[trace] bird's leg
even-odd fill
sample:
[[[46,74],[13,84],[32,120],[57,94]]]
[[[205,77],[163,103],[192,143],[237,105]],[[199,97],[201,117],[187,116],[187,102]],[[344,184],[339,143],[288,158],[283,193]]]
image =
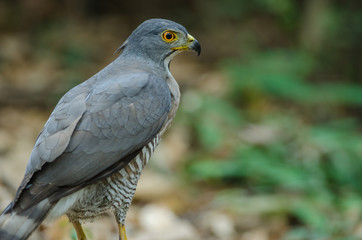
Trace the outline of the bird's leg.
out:
[[[125,225],[118,223],[119,233],[119,240],[127,240],[126,232],[125,227]]]
[[[87,240],[87,238],[80,223],[78,222],[73,222],[73,225],[75,229],[77,236],[78,240]]]

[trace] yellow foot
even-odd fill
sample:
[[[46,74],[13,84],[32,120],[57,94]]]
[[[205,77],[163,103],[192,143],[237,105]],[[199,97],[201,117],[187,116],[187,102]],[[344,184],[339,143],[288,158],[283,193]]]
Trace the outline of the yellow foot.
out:
[[[78,222],[74,222],[73,225],[75,229],[77,236],[78,240],[87,240],[87,238],[84,232],[80,223]]]
[[[126,232],[125,227],[124,225],[120,224],[118,224],[119,230],[119,240],[127,240]]]

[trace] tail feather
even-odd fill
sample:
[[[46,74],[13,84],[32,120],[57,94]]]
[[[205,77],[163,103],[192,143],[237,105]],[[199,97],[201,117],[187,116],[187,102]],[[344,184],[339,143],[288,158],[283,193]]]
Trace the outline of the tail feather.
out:
[[[0,216],[0,240],[23,240],[27,239],[30,235],[40,224],[46,216],[52,206],[48,199],[44,199],[44,200],[32,207],[24,211],[18,212],[15,210],[8,210],[3,212]]]

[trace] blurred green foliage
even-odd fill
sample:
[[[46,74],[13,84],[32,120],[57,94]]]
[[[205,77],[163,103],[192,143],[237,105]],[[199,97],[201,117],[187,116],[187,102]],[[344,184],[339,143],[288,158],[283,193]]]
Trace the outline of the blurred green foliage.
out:
[[[237,186],[248,190],[253,194],[276,194],[281,192],[295,200],[288,202],[288,215],[298,219],[299,228],[291,230],[286,239],[330,239],[343,233],[348,235],[351,227],[359,221],[362,208],[362,183],[359,179],[362,173],[362,141],[358,119],[350,116],[334,116],[341,107],[362,106],[362,89],[359,85],[343,83],[322,83],[316,86],[305,78],[314,71],[313,62],[304,54],[279,51],[262,54],[256,54],[255,58],[244,63],[227,62],[224,66],[230,77],[230,89],[227,94],[229,101],[200,94],[198,113],[184,111],[194,132],[195,137],[199,146],[191,157],[187,170],[195,181],[228,186]],[[355,211],[358,216],[354,219],[349,219],[348,212]],[[333,115],[333,118],[317,117],[319,111],[328,116]],[[260,101],[268,105],[260,108]]]
[[[300,104],[341,104],[354,105],[358,106],[362,105],[362,86],[357,84],[334,82],[325,82],[322,84],[304,81],[316,68],[316,64],[311,55],[302,52],[275,50],[276,51],[266,52],[253,56],[245,63],[228,63],[227,66],[232,78],[236,80],[231,83],[232,90],[232,94],[236,100],[239,95],[244,93],[251,94],[267,95],[270,97],[276,97],[281,99],[294,101]]]
[[[283,206],[276,204],[274,209],[266,209],[263,214],[277,211],[290,221],[291,228],[283,239],[359,239],[353,235],[361,219],[362,203],[362,149],[361,118],[357,113],[362,107],[362,85],[355,79],[360,79],[359,70],[360,62],[353,62],[336,58],[339,46],[347,44],[351,51],[360,51],[360,46],[348,44],[360,34],[360,28],[356,27],[361,15],[351,17],[347,15],[358,10],[348,8],[348,3],[342,8],[336,3],[318,2],[322,3],[313,10],[324,12],[326,18],[318,20],[330,22],[317,29],[325,33],[317,48],[309,48],[308,42],[294,41],[293,45],[263,48],[256,41],[254,48],[245,50],[244,44],[249,40],[242,40],[239,47],[244,50],[242,56],[223,60],[220,66],[229,78],[227,91],[223,97],[211,97],[199,92],[187,92],[187,98],[196,103],[196,109],[189,109],[187,102],[181,112],[181,121],[187,121],[196,140],[193,144],[194,152],[190,155],[186,171],[193,180],[203,185],[225,187],[234,189],[235,194],[228,196],[226,204],[231,206],[234,201],[243,209],[245,199],[252,196],[273,196],[280,200]],[[280,24],[289,31],[302,28],[302,18],[297,10],[299,2],[284,0],[279,1],[257,0],[247,2],[228,0],[220,4],[219,14],[238,19],[248,18],[248,14],[257,12],[262,15],[272,14],[275,19],[274,24]],[[239,36],[253,34],[241,28]],[[346,33],[346,38],[328,38]],[[346,21],[352,24],[349,30],[344,29]],[[304,34],[312,36],[307,27]]]

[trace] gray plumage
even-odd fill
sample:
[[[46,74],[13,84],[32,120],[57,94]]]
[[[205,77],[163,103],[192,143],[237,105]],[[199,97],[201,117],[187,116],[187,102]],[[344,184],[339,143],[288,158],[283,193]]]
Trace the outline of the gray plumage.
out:
[[[200,52],[200,46],[196,40],[189,35],[184,27],[172,21],[160,19],[151,19],[141,24],[130,36],[120,48],[121,54],[115,61],[86,81],[67,92],[59,101],[36,141],[27,166],[24,178],[13,200],[0,217],[0,239],[26,239],[47,215],[58,216],[65,213],[72,222],[91,220],[109,209],[113,210],[119,224],[124,224],[124,220],[134,194],[141,171],[149,159],[161,136],[170,124],[178,108],[180,97],[178,86],[168,69],[169,63],[175,54],[183,50],[192,50]],[[169,43],[161,35],[166,29],[176,33],[177,39]]]

